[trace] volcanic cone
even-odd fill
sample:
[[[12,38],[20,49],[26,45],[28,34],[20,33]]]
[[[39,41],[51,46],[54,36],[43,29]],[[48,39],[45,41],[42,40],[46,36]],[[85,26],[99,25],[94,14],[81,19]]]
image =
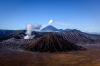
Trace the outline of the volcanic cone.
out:
[[[78,46],[68,41],[57,35],[53,34],[47,34],[43,36],[34,42],[30,44],[29,45],[26,49],[27,50],[33,51],[37,52],[35,51],[44,52],[63,52],[68,51],[81,50],[86,49],[80,46]]]

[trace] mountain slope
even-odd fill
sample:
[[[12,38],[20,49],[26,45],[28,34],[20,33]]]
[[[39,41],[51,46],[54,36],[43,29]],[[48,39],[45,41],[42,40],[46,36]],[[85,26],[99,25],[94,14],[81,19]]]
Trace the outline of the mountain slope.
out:
[[[34,42],[30,44],[29,45],[26,49],[27,50],[33,51],[46,52],[59,52],[70,51],[77,50],[81,50],[86,49],[80,46],[74,45],[76,44],[70,43],[70,42],[65,40],[61,37],[55,34],[47,34],[43,36]]]
[[[69,41],[70,42],[77,44],[95,44],[100,43],[100,35],[92,34],[85,33],[75,29],[73,30],[69,30],[67,31],[65,30],[57,32],[42,32],[34,31],[33,30],[32,35],[35,35],[35,38],[39,38],[46,34],[49,34],[54,33],[64,38],[64,39]],[[4,35],[0,37],[0,41],[12,38],[14,37],[19,39],[22,38],[22,40],[24,35],[25,37],[25,34],[26,30],[14,30],[14,31],[8,34]],[[34,38],[33,37],[33,39],[34,39]]]
[[[75,29],[74,30],[62,32],[58,32],[57,34],[64,38],[64,39],[76,44],[81,44],[79,43],[88,44],[92,44],[99,43],[100,41],[100,36],[98,35],[99,36],[96,35],[88,34]]]
[[[20,40],[21,36],[23,36],[25,34],[26,30],[14,30],[14,31],[8,34],[4,35],[0,37],[0,41],[9,39],[15,37],[15,38],[19,38]]]

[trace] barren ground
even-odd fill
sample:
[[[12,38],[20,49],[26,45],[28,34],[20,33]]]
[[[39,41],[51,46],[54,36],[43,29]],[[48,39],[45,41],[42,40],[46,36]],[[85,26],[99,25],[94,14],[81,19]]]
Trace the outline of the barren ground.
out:
[[[26,51],[21,50],[23,51],[20,51],[18,50],[14,52],[10,53],[5,53],[5,50],[3,54],[3,50],[1,53],[0,51],[0,66],[100,66],[100,44],[83,44],[85,45],[79,44],[82,46],[88,49],[84,51],[76,51],[66,52],[62,52],[48,53],[49,52],[45,53],[34,52]],[[11,50],[10,48],[9,50]]]

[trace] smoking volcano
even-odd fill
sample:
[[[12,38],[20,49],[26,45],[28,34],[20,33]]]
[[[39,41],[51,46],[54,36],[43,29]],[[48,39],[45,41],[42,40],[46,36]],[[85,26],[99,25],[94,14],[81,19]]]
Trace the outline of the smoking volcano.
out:
[[[29,45],[26,49],[27,50],[37,52],[37,51],[42,52],[59,52],[72,51],[78,50],[82,50],[86,49],[80,46],[78,46],[65,40],[61,37],[57,35],[53,34],[47,34],[43,36],[34,42],[30,44]]]
[[[49,32],[57,31],[59,30],[51,25],[49,25],[45,27],[40,31]]]

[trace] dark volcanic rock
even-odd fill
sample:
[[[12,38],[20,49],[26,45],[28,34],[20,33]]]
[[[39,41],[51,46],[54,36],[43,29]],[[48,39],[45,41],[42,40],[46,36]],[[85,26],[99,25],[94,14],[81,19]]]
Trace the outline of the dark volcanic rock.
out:
[[[45,35],[40,38],[34,42],[30,44],[29,45],[26,49],[27,50],[33,51],[46,52],[61,52],[70,51],[79,50],[83,50],[86,49],[80,46],[74,45],[76,44],[70,43],[70,42],[65,40],[61,37],[57,35],[53,34],[48,34],[46,35]]]
[[[14,31],[8,34],[4,35],[0,37],[0,41],[5,40],[12,38],[13,38],[13,37],[18,39],[23,38],[24,34],[25,34],[26,30],[14,30]]]

